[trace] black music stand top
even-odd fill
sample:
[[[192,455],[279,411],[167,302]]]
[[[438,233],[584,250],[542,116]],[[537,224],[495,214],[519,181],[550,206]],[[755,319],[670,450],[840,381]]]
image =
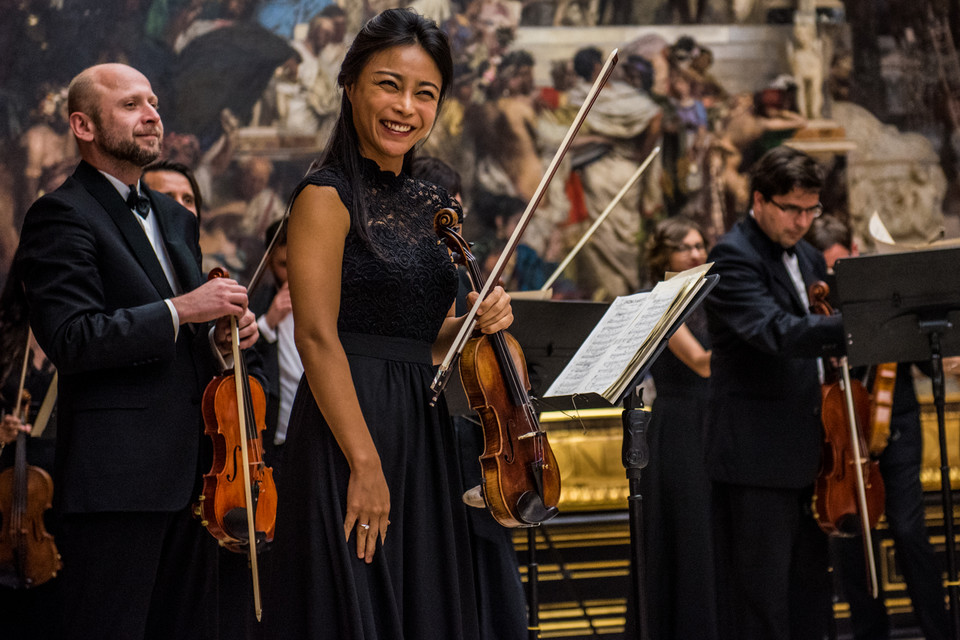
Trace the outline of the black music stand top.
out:
[[[960,355],[960,248],[946,248],[904,253],[851,257],[838,260],[835,266],[837,286],[836,294],[837,306],[842,312],[848,360],[851,366],[870,365],[885,362],[912,362],[929,360],[931,356],[930,331],[938,330],[942,357]]]
[[[513,299],[511,303],[515,321],[507,331],[516,338],[523,351],[532,388],[531,394],[536,397],[546,390],[567,364],[605,313],[609,305],[601,302],[583,301]],[[451,415],[465,415],[473,413],[469,406],[457,374],[450,378],[445,391],[447,404]],[[555,409],[551,406],[543,408]]]

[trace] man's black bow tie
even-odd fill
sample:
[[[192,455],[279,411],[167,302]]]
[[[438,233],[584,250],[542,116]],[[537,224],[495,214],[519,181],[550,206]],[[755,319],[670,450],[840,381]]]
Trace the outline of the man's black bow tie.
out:
[[[136,185],[130,185],[130,190],[125,203],[132,209],[136,211],[145,220],[150,210],[150,202],[148,198],[139,192]]]

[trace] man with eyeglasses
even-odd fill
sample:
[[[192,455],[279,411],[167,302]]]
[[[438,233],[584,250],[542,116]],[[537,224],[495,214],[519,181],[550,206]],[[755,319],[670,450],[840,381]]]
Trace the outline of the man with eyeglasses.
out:
[[[806,288],[827,276],[823,256],[802,238],[823,208],[818,199],[823,183],[823,171],[809,155],[782,145],[769,151],[756,163],[751,176],[752,208],[748,216],[721,238],[708,257],[720,280],[705,302],[712,345],[711,384],[705,443],[707,468],[713,487],[719,625],[722,639],[822,639],[827,632],[831,611],[827,540],[812,515],[811,498],[820,463],[822,440],[820,376],[818,358],[837,354],[842,348],[843,335],[840,316],[810,315]]]

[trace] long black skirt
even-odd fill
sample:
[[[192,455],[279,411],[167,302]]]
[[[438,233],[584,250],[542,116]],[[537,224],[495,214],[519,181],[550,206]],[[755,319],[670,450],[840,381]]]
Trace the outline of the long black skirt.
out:
[[[284,471],[278,491],[278,513],[269,574],[265,578],[264,623],[268,638],[287,639],[389,640],[476,639],[479,635],[465,509],[456,490],[459,471],[451,424],[445,406],[429,407],[428,391],[435,371],[430,362],[430,345],[405,339],[341,333],[363,414],[380,456],[391,499],[390,526],[370,565],[356,557],[355,532],[346,541],[342,532],[350,468],[314,400],[305,378],[301,380],[289,423]]]

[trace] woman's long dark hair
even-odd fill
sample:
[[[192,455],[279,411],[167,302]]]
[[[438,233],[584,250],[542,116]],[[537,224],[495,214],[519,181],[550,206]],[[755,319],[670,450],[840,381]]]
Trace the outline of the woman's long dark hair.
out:
[[[447,90],[453,79],[453,66],[449,43],[446,36],[433,21],[409,9],[387,9],[369,20],[357,35],[344,58],[338,78],[338,84],[342,89],[356,82],[370,58],[375,54],[390,48],[400,46],[419,45],[432,58],[440,72],[442,82],[438,97],[437,112],[438,116]],[[352,107],[345,91],[342,91],[340,112],[330,139],[321,157],[311,165],[308,174],[329,166],[339,166],[354,189],[349,206],[353,230],[367,246],[372,246],[367,230],[367,211],[358,182],[361,175],[362,158],[358,136],[354,125]],[[409,172],[415,151],[414,147],[404,156],[403,171]]]

